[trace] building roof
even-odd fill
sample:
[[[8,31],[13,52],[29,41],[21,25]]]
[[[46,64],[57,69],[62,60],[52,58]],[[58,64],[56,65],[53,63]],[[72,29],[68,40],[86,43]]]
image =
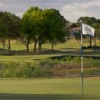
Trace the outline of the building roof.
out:
[[[82,29],[79,27],[75,27],[70,29],[72,30],[70,31],[80,31]]]
[[[70,31],[71,35],[78,34],[80,33],[81,28],[79,27],[73,27],[75,28],[71,28]]]

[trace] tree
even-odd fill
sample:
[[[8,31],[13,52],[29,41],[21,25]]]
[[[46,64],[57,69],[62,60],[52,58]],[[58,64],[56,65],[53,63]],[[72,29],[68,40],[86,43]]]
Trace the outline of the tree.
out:
[[[43,30],[41,26],[42,25],[41,21],[42,17],[42,10],[37,7],[30,7],[25,13],[23,16],[21,23],[23,34],[24,32],[25,36],[29,37],[27,38],[28,40],[29,41],[33,40],[34,42],[34,53],[36,50],[36,45],[38,41],[39,37],[40,34]],[[28,45],[29,45],[30,42],[28,42],[27,46]]]
[[[66,31],[65,33],[65,28],[66,20],[62,17],[64,16],[61,16],[58,10],[52,9],[48,9],[42,10],[37,7],[30,7],[25,13],[23,16],[21,23],[23,32],[24,34],[28,34],[24,36],[30,37],[27,39],[32,40],[33,38],[34,42],[34,53],[36,50],[36,45],[38,42],[39,50],[40,52],[41,50],[43,42],[44,44],[47,40],[48,41],[53,44],[56,43],[57,42],[61,42],[65,41]],[[52,44],[52,49],[53,47],[53,46]]]
[[[62,17],[58,10],[54,9],[46,9],[43,11],[43,15],[45,19],[44,23],[45,21],[44,25],[45,23],[45,29],[46,27],[45,31],[46,29],[45,35],[47,39],[52,45],[52,50],[53,48],[53,44],[59,42],[64,42],[65,40],[66,34],[67,34],[65,30],[66,30],[65,27],[66,29],[65,25],[66,27],[66,21],[63,17],[63,15]]]
[[[100,25],[99,26],[100,22],[99,24],[100,20],[93,17],[89,17],[85,16],[86,17],[81,17],[77,20],[79,21],[82,20],[82,22],[91,26],[95,28],[96,32],[96,36],[99,37],[100,31],[99,33]],[[94,37],[89,36],[89,39],[90,47],[92,47],[92,38]],[[88,39],[88,38],[87,37],[87,39]]]
[[[32,31],[30,22],[31,22],[26,15],[24,15],[21,21],[21,39],[22,41],[25,45],[27,49],[27,54],[29,52],[29,48],[30,40],[32,37],[31,33],[32,34],[31,30]]]
[[[15,38],[19,37],[19,33],[20,23],[20,18],[15,15],[10,13],[11,12],[1,12],[0,15],[1,13],[0,19],[2,19],[2,21],[6,27],[7,29],[7,33],[6,38],[8,41],[8,46],[7,44],[8,48],[9,54],[11,54],[11,46],[10,41],[11,39],[15,39]]]
[[[3,53],[5,53],[5,41],[7,34],[7,28],[4,24],[1,18],[0,20],[0,41],[2,42],[3,46]]]

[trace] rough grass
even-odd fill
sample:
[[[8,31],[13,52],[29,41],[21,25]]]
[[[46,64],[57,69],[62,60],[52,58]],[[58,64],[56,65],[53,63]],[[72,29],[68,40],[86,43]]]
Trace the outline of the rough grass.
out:
[[[2,56],[4,55],[0,56],[0,62],[2,63],[11,62],[9,61],[14,62],[23,62],[21,61],[28,62],[35,62],[33,61],[37,62],[36,61],[48,58],[58,56],[62,56],[62,54],[50,54],[52,55],[46,54],[48,55],[21,55],[7,56]]]
[[[81,78],[53,78],[51,79],[0,79],[0,100],[32,100],[100,100],[100,78],[85,78],[84,81],[84,96],[81,95]]]
[[[55,51],[56,50],[68,52],[66,51],[78,51],[80,48],[80,41],[78,41],[74,39],[71,39],[65,43],[60,44],[62,43],[60,43],[54,46]],[[22,52],[20,53],[25,52],[26,54],[26,49],[25,45],[20,42],[18,42],[14,40],[12,41],[11,42],[11,47],[14,52],[15,50],[15,53],[19,53]],[[51,48],[51,44],[47,43],[48,44],[43,44],[42,49],[42,51],[46,50],[50,50]],[[33,48],[34,44],[30,44],[30,52],[33,52]],[[84,40],[83,42],[83,46],[89,46],[89,43],[86,43]],[[97,40],[97,46],[100,46],[100,40]],[[3,47],[1,43],[0,42],[0,47],[2,50]],[[91,44],[94,45],[94,42]],[[38,44],[37,47],[38,49]]]

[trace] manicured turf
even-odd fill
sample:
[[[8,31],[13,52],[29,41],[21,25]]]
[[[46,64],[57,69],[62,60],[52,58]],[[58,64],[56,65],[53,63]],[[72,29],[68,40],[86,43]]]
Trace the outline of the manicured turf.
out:
[[[84,81],[84,96],[81,95],[81,79],[79,78],[50,78],[48,79],[0,79],[0,100],[100,100],[100,78],[85,78]]]

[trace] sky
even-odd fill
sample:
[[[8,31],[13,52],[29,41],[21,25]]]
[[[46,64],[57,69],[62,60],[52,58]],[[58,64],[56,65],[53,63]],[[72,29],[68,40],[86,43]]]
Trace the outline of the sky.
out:
[[[32,6],[37,6],[42,9],[49,8],[47,9],[51,8],[54,8],[60,11],[61,15],[63,15],[65,19],[71,22],[76,22],[79,17],[84,16],[94,17],[98,19],[100,19],[100,0],[0,0],[0,11],[8,11],[17,15],[18,16],[22,17],[25,12],[29,8]]]

